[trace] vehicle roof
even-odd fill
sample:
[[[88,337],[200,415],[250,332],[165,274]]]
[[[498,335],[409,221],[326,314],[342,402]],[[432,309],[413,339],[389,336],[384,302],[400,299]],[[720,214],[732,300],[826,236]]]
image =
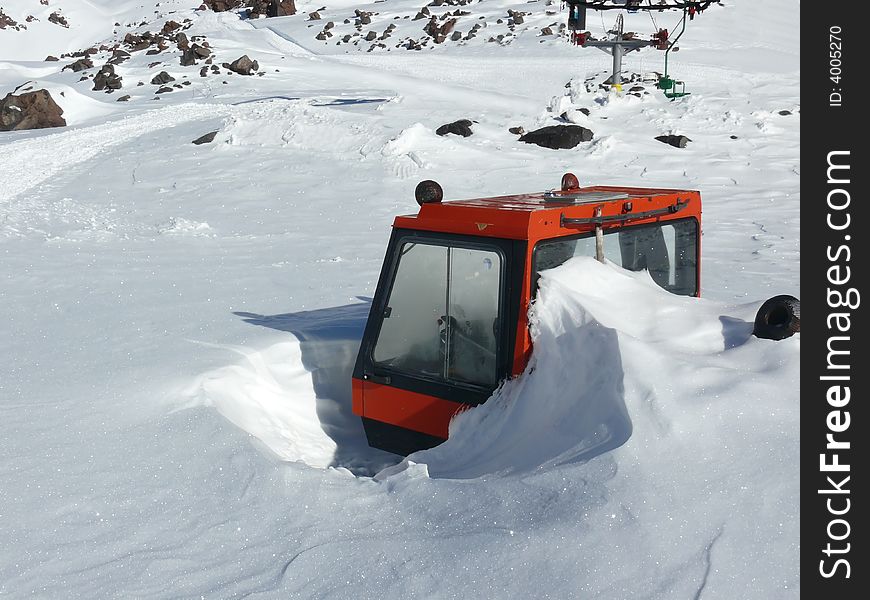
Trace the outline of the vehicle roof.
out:
[[[416,215],[397,216],[393,227],[482,236],[532,240],[563,235],[574,235],[584,230],[575,226],[563,227],[562,218],[577,219],[592,218],[599,207],[603,216],[629,215],[672,206],[676,201],[687,202],[687,209],[673,215],[633,220],[631,224],[691,216],[700,217],[700,195],[698,191],[671,189],[612,186],[590,186],[565,190],[551,190],[534,193],[430,203],[423,204]],[[605,229],[622,226],[622,223],[605,225]]]

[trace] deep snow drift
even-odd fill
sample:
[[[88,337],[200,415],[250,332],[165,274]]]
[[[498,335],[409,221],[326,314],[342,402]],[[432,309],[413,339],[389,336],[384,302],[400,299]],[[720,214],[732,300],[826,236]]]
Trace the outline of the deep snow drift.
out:
[[[315,40],[329,20],[346,36],[356,7],[370,12],[379,32],[397,21],[396,37],[422,31],[416,0],[330,4],[316,23],[306,16],[323,5],[300,0],[298,16],[249,22],[232,13],[200,12],[196,0],[150,2],[5,0],[2,10],[28,29],[0,31],[0,94],[22,86],[49,89],[65,111],[68,128],[0,134],[0,311],[0,436],[0,594],[15,598],[456,597],[613,598],[796,598],[799,594],[798,554],[799,336],[777,343],[749,337],[749,324],[762,300],[781,292],[799,296],[800,94],[798,15],[789,1],[726,3],[693,20],[670,66],[693,94],[673,103],[648,85],[649,94],[610,93],[596,88],[611,60],[598,50],[575,48],[541,28],[565,19],[557,4],[495,0],[467,4],[457,26],[465,33],[483,16],[488,26],[476,38],[412,51]],[[584,260],[547,273],[535,313],[535,370],[504,385],[492,401],[457,418],[449,442],[407,460],[368,448],[349,405],[350,370],[395,214],[414,212],[413,187],[422,179],[438,179],[451,199],[552,189],[567,170],[583,183],[700,189],[703,199],[702,300],[670,297],[639,276]],[[218,65],[245,53],[260,63],[263,76],[199,75],[200,65],[182,68],[175,45],[152,56],[140,51],[118,67],[125,88],[112,94],[92,90],[92,81],[43,58],[161,28],[167,19],[191,21],[187,36],[206,35]],[[522,144],[507,128],[555,124],[563,112],[595,132],[595,139],[565,152]],[[662,54],[648,49],[625,58],[629,73],[662,70]],[[436,136],[438,126],[464,117],[475,121],[470,138]],[[158,96],[150,79],[165,69],[181,87]],[[684,150],[660,144],[654,136],[674,133],[693,139]],[[647,34],[652,25],[647,15],[628,15],[626,27]],[[509,31],[508,8],[527,12],[524,24]],[[589,20],[597,35],[611,25],[614,15]],[[69,29],[47,22],[53,10],[63,10]],[[197,147],[189,142],[213,130],[215,142]],[[674,14],[655,18],[672,28]]]

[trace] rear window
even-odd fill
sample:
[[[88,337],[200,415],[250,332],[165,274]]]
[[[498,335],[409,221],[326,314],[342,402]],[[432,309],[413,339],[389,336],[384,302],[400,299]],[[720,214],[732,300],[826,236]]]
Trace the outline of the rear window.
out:
[[[604,233],[604,252],[607,259],[629,271],[648,271],[653,281],[666,290],[679,295],[696,295],[698,290],[697,271],[698,249],[698,225],[696,219],[684,219],[652,224],[614,229]],[[579,256],[595,256],[595,232],[579,236],[542,241],[536,245],[534,253],[535,287],[540,272],[561,265],[571,258]]]

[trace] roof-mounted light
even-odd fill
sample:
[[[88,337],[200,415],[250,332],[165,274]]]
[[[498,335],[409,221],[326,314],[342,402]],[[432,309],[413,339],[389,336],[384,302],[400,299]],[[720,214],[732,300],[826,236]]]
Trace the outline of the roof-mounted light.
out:
[[[415,198],[417,202],[421,207],[425,204],[430,203],[440,203],[443,199],[443,190],[441,186],[433,180],[426,180],[419,182],[415,189]]]

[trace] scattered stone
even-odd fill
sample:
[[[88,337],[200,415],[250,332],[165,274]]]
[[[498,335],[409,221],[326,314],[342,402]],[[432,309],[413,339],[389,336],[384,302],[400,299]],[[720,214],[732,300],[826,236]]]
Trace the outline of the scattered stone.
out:
[[[568,149],[576,147],[579,143],[591,141],[594,136],[592,131],[581,126],[575,125],[556,125],[552,126],[547,126],[525,134],[520,139],[520,141],[552,149]]]
[[[462,33],[459,31],[454,31],[452,35],[451,36],[451,40],[454,41],[459,41],[462,37]]]
[[[472,121],[466,119],[462,119],[451,123],[443,125],[436,130],[436,134],[440,136],[444,136],[450,133],[464,137],[469,137],[474,133],[471,129]]]
[[[44,60],[46,62],[56,62],[60,59],[52,55],[48,55]]]
[[[631,93],[644,92],[645,88],[642,86],[634,86],[629,89],[630,94]]]
[[[63,111],[55,102],[48,91],[43,89],[25,93],[16,96],[9,92],[0,102],[0,131],[6,131],[35,129],[66,126],[66,121],[62,118]]]
[[[309,19],[307,20],[320,20],[321,18],[320,14],[319,13],[315,11],[316,12],[309,13]]]
[[[151,79],[150,83],[156,85],[161,85],[166,84],[170,82],[175,81],[175,78],[170,75],[165,71],[161,71]]]
[[[656,140],[661,142],[672,146],[678,148],[685,148],[689,142],[693,140],[685,136],[681,135],[662,135],[655,138]]]
[[[788,116],[792,114],[792,112],[788,110],[782,110],[778,111],[778,114],[782,116]]]
[[[553,31],[552,31],[551,27],[548,26],[541,29],[541,36],[548,36],[553,35]]]
[[[207,77],[209,70],[208,66],[203,66],[200,70],[200,76],[203,77]]]
[[[377,36],[376,32],[372,31],[369,31],[366,35],[364,39],[366,40],[364,41],[373,41],[375,40]]]
[[[121,102],[125,102],[130,100],[131,96],[129,95],[124,95],[120,97],[115,101]]]
[[[513,134],[518,135],[522,135],[526,132],[522,126],[518,126],[516,127],[510,127],[508,131]]]
[[[159,94],[165,93],[169,92],[173,92],[173,88],[169,86],[164,86],[160,88],[154,93]]]
[[[179,32],[175,37],[175,41],[177,45],[180,50],[187,50],[189,47],[189,41],[187,37],[183,32]]]
[[[738,136],[734,135],[730,135],[730,139],[734,140],[738,139]]]

